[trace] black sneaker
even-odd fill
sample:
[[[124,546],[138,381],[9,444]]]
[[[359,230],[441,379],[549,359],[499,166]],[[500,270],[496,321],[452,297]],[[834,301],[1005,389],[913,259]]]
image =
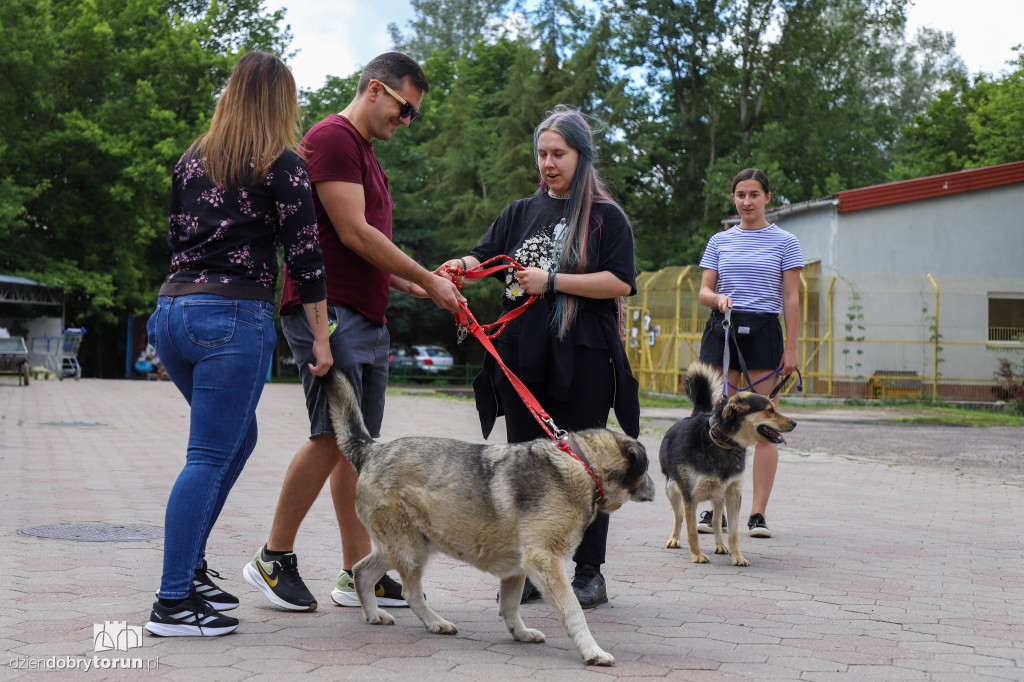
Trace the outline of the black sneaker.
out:
[[[239,599],[223,590],[211,581],[211,577],[221,579],[219,573],[208,568],[204,559],[202,567],[196,570],[194,575],[193,586],[197,594],[215,609],[221,612],[237,608],[239,604]]]
[[[749,536],[757,538],[771,538],[771,532],[767,526],[763,515],[759,513],[755,513],[749,517],[748,524]]]
[[[589,609],[608,602],[605,580],[598,567],[584,564],[578,564],[572,582],[573,590],[582,608]]]
[[[160,636],[215,636],[224,635],[234,631],[239,626],[239,621],[233,617],[222,615],[193,590],[188,598],[177,606],[165,607],[158,601],[154,603],[149,622],[144,627],[149,633]]]
[[[713,510],[701,512],[700,519],[697,524],[697,533],[709,534],[714,532],[712,524],[713,514]],[[722,530],[724,534],[728,529],[726,517],[723,514],[722,523]]]
[[[317,607],[316,600],[304,584],[297,570],[297,556],[291,552],[284,554],[280,560],[265,561],[262,548],[257,552],[252,561],[243,567],[243,576],[248,583],[260,589],[273,604],[289,610],[304,611],[314,611]]]
[[[527,577],[524,584],[523,592],[521,598],[521,603],[525,603],[543,598],[539,589],[533,584],[531,580]]]
[[[538,588],[531,581],[528,576],[525,580],[523,590],[521,597],[520,603],[527,603],[542,598],[542,594]],[[496,597],[496,602],[500,602],[500,590]]]

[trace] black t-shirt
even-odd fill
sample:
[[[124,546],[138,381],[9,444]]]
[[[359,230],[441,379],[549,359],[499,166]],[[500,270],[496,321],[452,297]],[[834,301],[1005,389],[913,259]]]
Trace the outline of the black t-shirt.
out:
[[[541,194],[513,202],[494,222],[471,254],[482,262],[497,255],[508,255],[525,267],[536,267],[550,271],[558,271],[556,242],[565,226],[564,212],[567,202]],[[586,272],[608,271],[630,286],[630,295],[635,293],[635,267],[632,231],[627,218],[619,206],[613,203],[595,203],[592,208],[586,242],[587,258]],[[565,341],[570,344],[608,350],[608,339],[618,335],[616,299],[595,299],[581,298],[577,318]],[[527,314],[512,321],[499,338],[503,346],[519,342],[520,330],[529,330],[531,338],[538,338],[538,327],[544,325],[550,337],[558,332],[550,317],[554,314],[555,296],[549,292],[535,303]],[[529,297],[518,285],[513,268],[492,275],[506,284],[502,294],[503,309],[507,311],[522,305]],[[546,370],[542,366],[520,368],[528,375],[542,375]]]
[[[620,338],[616,299],[592,299],[580,297],[576,320],[564,339],[558,339],[558,326],[554,322],[556,295],[549,292],[537,300],[525,313],[511,321],[494,343],[503,361],[523,382],[543,385],[546,394],[557,400],[566,401],[573,392],[574,348],[581,346],[609,351],[615,374],[614,411],[624,431],[635,438],[639,431],[639,410],[637,388]],[[509,255],[523,266],[554,270],[558,267],[555,245],[561,231],[566,202],[542,194],[513,202],[492,225],[471,254],[482,262],[497,255]],[[608,271],[630,286],[630,294],[635,294],[635,267],[632,231],[625,215],[615,203],[594,203],[586,240],[587,263],[586,272]],[[496,416],[505,413],[492,386],[506,379],[489,355],[474,385],[484,436],[489,434]],[[504,310],[515,309],[529,297],[519,290],[511,271],[494,274],[506,284],[502,297]]]

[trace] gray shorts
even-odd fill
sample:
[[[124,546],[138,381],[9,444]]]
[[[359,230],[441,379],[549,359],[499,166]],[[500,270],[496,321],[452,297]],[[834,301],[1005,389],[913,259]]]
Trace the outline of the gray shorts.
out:
[[[388,375],[388,360],[390,349],[390,338],[386,326],[374,323],[361,314],[345,306],[329,305],[328,310],[329,321],[338,323],[330,338],[335,370],[341,371],[348,377],[354,387],[366,427],[372,437],[379,438],[382,423]],[[313,333],[303,309],[299,308],[295,313],[281,315],[282,329],[297,364],[304,389],[311,427],[311,437],[335,433],[329,417],[327,393],[306,366],[313,361]]]

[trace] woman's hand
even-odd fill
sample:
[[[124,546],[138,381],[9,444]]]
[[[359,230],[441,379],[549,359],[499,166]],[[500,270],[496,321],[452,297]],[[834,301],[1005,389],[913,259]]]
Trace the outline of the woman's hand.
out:
[[[732,308],[733,304],[732,303],[731,297],[723,294],[719,294],[717,301],[716,306],[719,311],[724,314],[728,308]]]
[[[462,263],[460,259],[456,258],[445,262],[438,267],[434,272],[437,275],[447,278],[458,286],[462,285],[464,278],[464,272],[462,272]]]
[[[515,275],[523,289],[528,295],[543,295],[548,289],[548,284],[549,272],[538,268],[526,268],[528,269],[516,271]]]
[[[786,350],[782,356],[781,373],[782,376],[788,376],[796,370],[798,365],[797,350]]]

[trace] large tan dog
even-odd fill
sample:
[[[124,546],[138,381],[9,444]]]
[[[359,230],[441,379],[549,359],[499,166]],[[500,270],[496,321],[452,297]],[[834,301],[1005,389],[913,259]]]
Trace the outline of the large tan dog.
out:
[[[643,445],[630,437],[601,428],[572,433],[576,452],[585,457],[603,485],[605,498],[599,500],[595,483],[582,464],[545,439],[516,444],[481,445],[445,438],[411,437],[376,444],[367,433],[349,380],[335,370],[324,380],[329,390],[332,420],[340,449],[357,470],[356,512],[376,543],[373,552],[354,566],[354,582],[367,622],[392,625],[394,618],[377,606],[372,589],[387,569],[395,568],[403,581],[403,594],[410,607],[431,633],[456,634],[457,627],[434,612],[423,599],[422,576],[430,554],[440,551],[500,577],[500,614],[516,641],[544,642],[544,633],[526,627],[518,611],[525,579],[528,575],[556,610],[586,663],[611,666],[615,659],[596,644],[562,565],[599,511],[612,512],[628,500],[649,501],[654,498],[654,484],[647,472],[648,459]]]
[[[712,503],[716,554],[730,553],[731,565],[746,566],[750,564],[739,551],[738,530],[742,483],[747,450],[760,441],[785,443],[782,433],[792,431],[796,425],[795,421],[777,412],[770,398],[753,392],[738,392],[723,400],[723,378],[710,366],[696,361],[688,367],[684,380],[685,392],[695,405],[690,416],[681,420],[667,431],[660,448],[660,463],[667,480],[666,493],[674,512],[672,532],[666,544],[667,548],[680,548],[679,535],[684,517],[691,562],[707,563],[710,558],[700,550],[696,525],[696,504],[709,499]],[[729,531],[729,546],[725,546],[721,526],[724,505]]]

